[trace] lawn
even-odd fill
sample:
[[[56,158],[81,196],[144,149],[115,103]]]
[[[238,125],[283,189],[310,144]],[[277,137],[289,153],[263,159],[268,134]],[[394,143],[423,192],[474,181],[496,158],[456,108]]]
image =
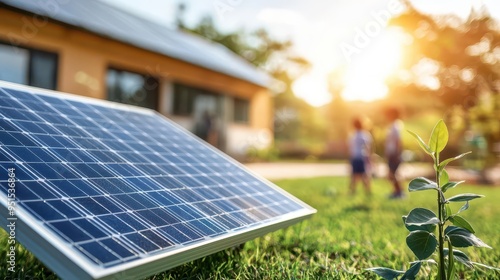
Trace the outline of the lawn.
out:
[[[415,260],[412,252],[406,247],[405,238],[408,233],[402,224],[401,217],[415,207],[423,207],[434,209],[435,193],[430,191],[409,194],[405,200],[387,200],[387,195],[390,191],[390,183],[380,179],[374,181],[374,193],[372,197],[366,197],[360,188],[356,196],[348,196],[347,191],[348,178],[339,177],[326,177],[310,179],[282,180],[275,183],[317,209],[318,213],[312,219],[246,243],[243,248],[229,249],[181,266],[149,279],[376,279],[375,275],[363,270],[370,267],[384,266],[402,270],[408,268],[408,262]],[[463,249],[473,261],[485,263],[500,268],[500,208],[497,203],[500,199],[500,189],[483,186],[460,185],[457,189],[448,191],[449,195],[456,193],[471,192],[486,195],[483,199],[472,201],[471,206],[463,215],[476,228],[476,235],[494,249],[479,248]],[[21,249],[22,256],[18,256],[18,268],[24,267],[19,277],[31,276],[35,279],[52,279],[56,278],[43,265],[30,254]],[[472,271],[460,266],[461,279],[500,279],[500,273],[481,270]],[[436,267],[425,265],[420,275],[421,279],[429,279],[435,275]],[[0,242],[0,258],[5,260],[6,241],[4,237]],[[463,205],[455,203],[452,208],[456,211]],[[0,278],[5,278],[5,272],[0,269]]]

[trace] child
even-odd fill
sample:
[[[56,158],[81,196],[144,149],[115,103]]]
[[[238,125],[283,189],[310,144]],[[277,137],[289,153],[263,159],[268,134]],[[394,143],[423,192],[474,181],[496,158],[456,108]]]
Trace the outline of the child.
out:
[[[401,132],[403,128],[403,124],[399,118],[400,115],[398,110],[395,108],[388,108],[385,112],[386,117],[390,124],[389,130],[386,138],[385,145],[385,156],[387,160],[388,168],[389,170],[388,177],[391,182],[393,186],[393,192],[390,196],[390,198],[396,199],[405,197],[401,188],[401,184],[397,176],[397,170],[401,162],[402,145],[401,136]]]
[[[360,119],[356,117],[353,121],[353,125],[355,129],[354,133],[350,139],[349,143],[351,164],[352,169],[350,187],[350,193],[355,195],[356,189],[356,184],[360,179],[363,183],[366,192],[369,196],[371,194],[370,177],[368,174],[368,169],[367,167],[370,155],[371,155],[371,148],[373,140],[371,136],[368,132],[364,130]]]

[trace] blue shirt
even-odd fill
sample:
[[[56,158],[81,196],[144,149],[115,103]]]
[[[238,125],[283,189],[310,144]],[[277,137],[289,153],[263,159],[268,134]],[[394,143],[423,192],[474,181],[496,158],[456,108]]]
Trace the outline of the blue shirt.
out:
[[[351,158],[356,159],[363,159],[369,156],[371,144],[372,144],[372,138],[370,134],[364,131],[356,131],[354,135],[351,137],[350,142],[350,150]]]

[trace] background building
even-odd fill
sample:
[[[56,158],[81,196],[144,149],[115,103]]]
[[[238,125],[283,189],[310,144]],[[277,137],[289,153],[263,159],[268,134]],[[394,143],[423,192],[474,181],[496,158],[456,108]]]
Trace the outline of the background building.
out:
[[[0,80],[12,82],[146,107],[156,110],[233,156],[243,156],[249,146],[264,148],[272,142],[272,99],[267,88],[269,77],[222,46],[131,14],[96,0],[81,1],[65,0],[0,0]]]

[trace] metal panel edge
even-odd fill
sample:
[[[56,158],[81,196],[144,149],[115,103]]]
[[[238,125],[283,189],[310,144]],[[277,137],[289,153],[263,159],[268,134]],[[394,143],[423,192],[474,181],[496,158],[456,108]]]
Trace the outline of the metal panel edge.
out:
[[[21,244],[46,266],[55,273],[57,271],[57,276],[63,279],[76,279],[89,280],[94,278],[88,272],[70,259],[61,249],[59,242],[48,242],[43,233],[45,231],[37,231],[36,227],[29,226],[23,221],[28,217],[24,217],[16,219],[15,236],[16,244]],[[9,233],[6,227],[10,221],[9,222],[3,213],[0,216],[1,227]],[[20,209],[16,208],[16,216],[26,216],[19,213]],[[31,218],[27,218],[29,223],[33,222]],[[44,239],[46,242],[40,242],[40,239]],[[5,206],[2,202],[0,206]],[[4,212],[7,212],[6,207]]]
[[[302,211],[305,212],[292,218],[282,219],[275,223],[269,224],[265,224],[247,231],[239,232],[228,238],[220,238],[217,240],[210,240],[203,244],[192,248],[187,248],[182,252],[163,257],[160,255],[156,260],[135,264],[134,266],[124,270],[116,272],[109,271],[108,275],[98,278],[100,280],[112,280],[139,279],[163,272],[188,262],[192,261],[246,242],[262,236],[268,233],[290,226],[306,219],[313,215],[316,211]]]
[[[8,82],[0,80],[0,89],[3,88],[15,90],[23,90],[37,95],[41,95],[63,99],[88,104],[107,107],[108,108],[140,113],[151,115],[153,115],[156,111],[146,108],[110,101],[105,99],[101,99],[80,95],[54,90],[44,89],[31,86]]]

